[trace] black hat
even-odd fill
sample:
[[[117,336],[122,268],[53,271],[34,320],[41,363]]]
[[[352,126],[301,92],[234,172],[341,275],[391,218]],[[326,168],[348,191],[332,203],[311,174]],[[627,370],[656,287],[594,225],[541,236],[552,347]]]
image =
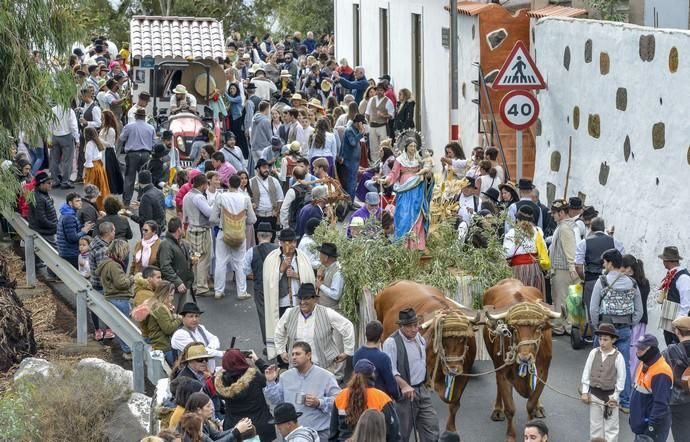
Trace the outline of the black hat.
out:
[[[255,169],[257,169],[265,165],[269,165],[269,164],[264,158],[260,158],[257,162]]]
[[[578,197],[571,197],[570,199],[569,197],[568,205],[570,209],[574,209],[578,210],[583,208],[583,204],[582,200]]]
[[[165,157],[168,153],[168,151],[165,145],[161,143],[159,143],[153,146],[152,157],[155,158],[159,159]]]
[[[592,206],[585,206],[584,210],[583,211],[580,216],[584,219],[586,220],[590,220],[598,216],[599,214],[597,210]]]
[[[487,196],[489,199],[495,203],[498,203],[500,195],[500,193],[496,188],[490,187],[486,192],[482,192],[482,194]]]
[[[469,187],[474,187],[476,184],[476,179],[473,177],[467,176],[463,179],[467,180],[467,184],[462,188]]]
[[[249,83],[245,89],[248,90],[256,90],[256,85],[253,83]]]
[[[390,75],[386,74],[385,74],[380,77],[379,76],[379,80],[384,80],[391,81],[391,79]]]
[[[283,145],[281,138],[277,136],[272,136],[270,143],[271,143],[271,146],[275,146],[279,147]]]
[[[516,215],[516,219],[519,220],[534,222],[534,211],[532,207],[528,206],[521,206]]]
[[[315,297],[319,297],[314,286],[314,284],[310,283],[305,283],[300,286],[300,287],[297,293],[297,298],[302,299],[306,299]]]
[[[666,246],[663,250],[662,254],[657,256],[664,261],[680,261],[684,259],[680,254],[678,248],[675,246]]]
[[[337,258],[338,257],[337,246],[333,243],[323,243],[318,249],[319,252],[324,254],[325,255],[330,257]]]
[[[146,110],[142,108],[137,108],[135,112],[135,117],[146,117]]]
[[[296,412],[295,408],[293,404],[286,402],[284,402],[279,404],[274,408],[273,413],[274,417],[268,421],[268,424],[273,425],[282,424],[287,422],[296,421],[303,414],[300,412]]]
[[[360,123],[366,123],[366,117],[362,114],[356,114],[353,120],[353,124]]]
[[[143,100],[147,101],[151,99],[151,97],[150,93],[146,91],[142,91],[138,96],[139,100]]]
[[[290,228],[286,228],[282,230],[281,230],[278,237],[279,241],[295,241],[297,240],[297,236],[294,230]]]
[[[37,185],[39,185],[48,182],[52,180],[52,177],[49,171],[45,170],[39,170],[35,176],[35,181]]]
[[[599,336],[601,335],[605,335],[610,336],[617,339],[619,336],[617,332],[615,327],[611,324],[607,323],[601,323],[595,332],[595,335]]]
[[[412,307],[401,310],[399,313],[399,318],[397,322],[400,325],[406,325],[418,322],[420,318],[416,315],[416,311]]]
[[[189,302],[184,304],[181,310],[178,314],[183,315],[188,313],[192,313],[201,314],[203,313],[196,304],[192,302]]]
[[[260,222],[257,227],[256,231],[258,232],[273,233],[274,229],[273,231],[272,225],[268,222]]]
[[[311,218],[307,221],[306,226],[306,234],[309,235],[313,235],[315,231],[318,227],[320,224],[322,220],[319,218]]]
[[[165,130],[162,132],[161,139],[164,140],[172,140],[173,136],[173,132],[169,130]]]
[[[518,184],[518,189],[521,190],[531,190],[535,187],[534,186],[531,180],[527,179],[519,179]]]
[[[231,138],[236,139],[236,135],[231,131],[226,131],[225,135],[225,139],[227,140]]]
[[[76,56],[81,57],[85,54],[84,53],[82,49],[77,47],[73,49],[73,54],[78,55]]]

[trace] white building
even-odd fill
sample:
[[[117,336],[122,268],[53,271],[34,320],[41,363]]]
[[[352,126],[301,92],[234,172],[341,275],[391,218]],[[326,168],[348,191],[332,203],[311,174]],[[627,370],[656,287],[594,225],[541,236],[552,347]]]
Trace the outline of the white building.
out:
[[[346,58],[352,66],[360,65],[365,68],[367,77],[376,79],[383,74],[390,74],[396,93],[401,88],[411,89],[416,102],[416,128],[422,131],[427,146],[433,149],[435,159],[443,155],[443,148],[450,138],[450,94],[449,49],[442,43],[442,28],[449,28],[448,0],[334,0],[336,47],[336,59]]]

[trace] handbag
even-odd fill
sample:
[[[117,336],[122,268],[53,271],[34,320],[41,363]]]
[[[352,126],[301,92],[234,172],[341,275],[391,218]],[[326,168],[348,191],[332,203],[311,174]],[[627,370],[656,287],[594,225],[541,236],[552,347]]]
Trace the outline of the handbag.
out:
[[[544,271],[548,271],[551,267],[551,263],[549,255],[545,245],[542,232],[539,230],[537,230],[536,245],[538,257],[540,268]]]

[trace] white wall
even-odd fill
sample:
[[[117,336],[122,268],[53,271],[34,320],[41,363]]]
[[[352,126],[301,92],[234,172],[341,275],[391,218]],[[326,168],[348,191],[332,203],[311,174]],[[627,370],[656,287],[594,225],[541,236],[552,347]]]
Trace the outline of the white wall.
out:
[[[460,135],[465,154],[469,156],[474,146],[481,145],[478,130],[478,118],[479,106],[471,101],[479,97],[479,92],[471,82],[479,78],[478,68],[471,63],[480,61],[479,16],[472,16],[458,15],[458,33],[460,41],[459,48],[459,102],[460,124]],[[461,94],[463,83],[465,87],[465,95]]]
[[[688,19],[690,11],[690,1],[686,0],[646,0],[644,8],[644,24],[647,26],[654,26],[654,14],[656,10],[658,21],[657,27],[661,28],[665,28],[688,29]]]
[[[380,61],[379,8],[387,8],[389,17],[389,69],[396,92],[401,88],[407,88],[414,91],[412,86],[412,51],[411,14],[422,14],[422,44],[423,50],[421,102],[417,103],[421,117],[421,130],[427,146],[433,148],[435,161],[437,163],[449,138],[450,128],[449,109],[450,103],[449,68],[449,51],[441,45],[441,27],[449,27],[449,13],[444,8],[448,2],[444,0],[361,0],[335,0],[335,11],[336,59],[345,58],[352,64],[354,59],[353,16],[353,4],[360,3],[361,31],[361,64],[365,67],[367,78],[377,78],[384,73],[380,71]]]
[[[545,199],[548,182],[555,184],[557,197],[563,197],[568,157],[568,138],[572,137],[572,162],[568,190],[568,197],[581,192],[587,195],[586,203],[595,206],[607,222],[607,226],[615,225],[617,238],[621,239],[629,252],[644,259],[654,285],[658,282],[664,270],[657,256],[665,245],[677,245],[684,256],[690,259],[690,238],[687,225],[690,195],[686,188],[690,178],[690,160],[687,109],[690,92],[690,31],[654,29],[625,24],[557,18],[546,18],[535,25],[537,62],[549,88],[538,95],[541,108],[542,134],[537,139],[535,181]],[[654,59],[643,62],[640,55],[640,36],[654,36],[655,46]],[[659,122],[665,123],[665,147],[656,150],[652,144],[652,126]],[[589,114],[599,114],[601,138],[593,138],[588,132],[588,118]],[[617,88],[627,88],[627,108],[623,111],[616,109]],[[677,47],[679,63],[676,74],[669,71],[669,55],[672,47]],[[600,73],[600,55],[603,51],[610,57],[610,71],[606,76]],[[550,171],[550,157],[555,150],[562,154],[559,172]],[[607,184],[599,183],[600,166],[606,161],[610,169]],[[585,41],[592,39],[592,63],[584,62]],[[580,129],[573,128],[573,106],[580,106]],[[564,50],[570,47],[570,67],[567,71],[564,66]],[[625,161],[624,146],[627,135],[630,141],[630,157]]]

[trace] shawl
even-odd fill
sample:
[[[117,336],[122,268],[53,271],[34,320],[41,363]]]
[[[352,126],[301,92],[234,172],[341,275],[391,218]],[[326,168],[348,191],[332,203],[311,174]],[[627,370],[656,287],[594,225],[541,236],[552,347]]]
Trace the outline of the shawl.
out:
[[[268,358],[273,359],[277,354],[282,353],[277,351],[274,340],[275,334],[275,327],[279,318],[279,284],[280,272],[279,274],[281,250],[282,249],[278,248],[267,255],[263,268],[264,299],[265,305],[265,332],[267,347]],[[315,283],[315,275],[308,258],[302,251],[296,249],[296,255],[301,284],[308,283]]]
[[[157,234],[154,234],[149,240],[141,239],[141,243],[142,247],[137,253],[135,257],[135,262],[141,262],[142,269],[148,265],[151,257],[151,253],[152,247],[159,238]]]

